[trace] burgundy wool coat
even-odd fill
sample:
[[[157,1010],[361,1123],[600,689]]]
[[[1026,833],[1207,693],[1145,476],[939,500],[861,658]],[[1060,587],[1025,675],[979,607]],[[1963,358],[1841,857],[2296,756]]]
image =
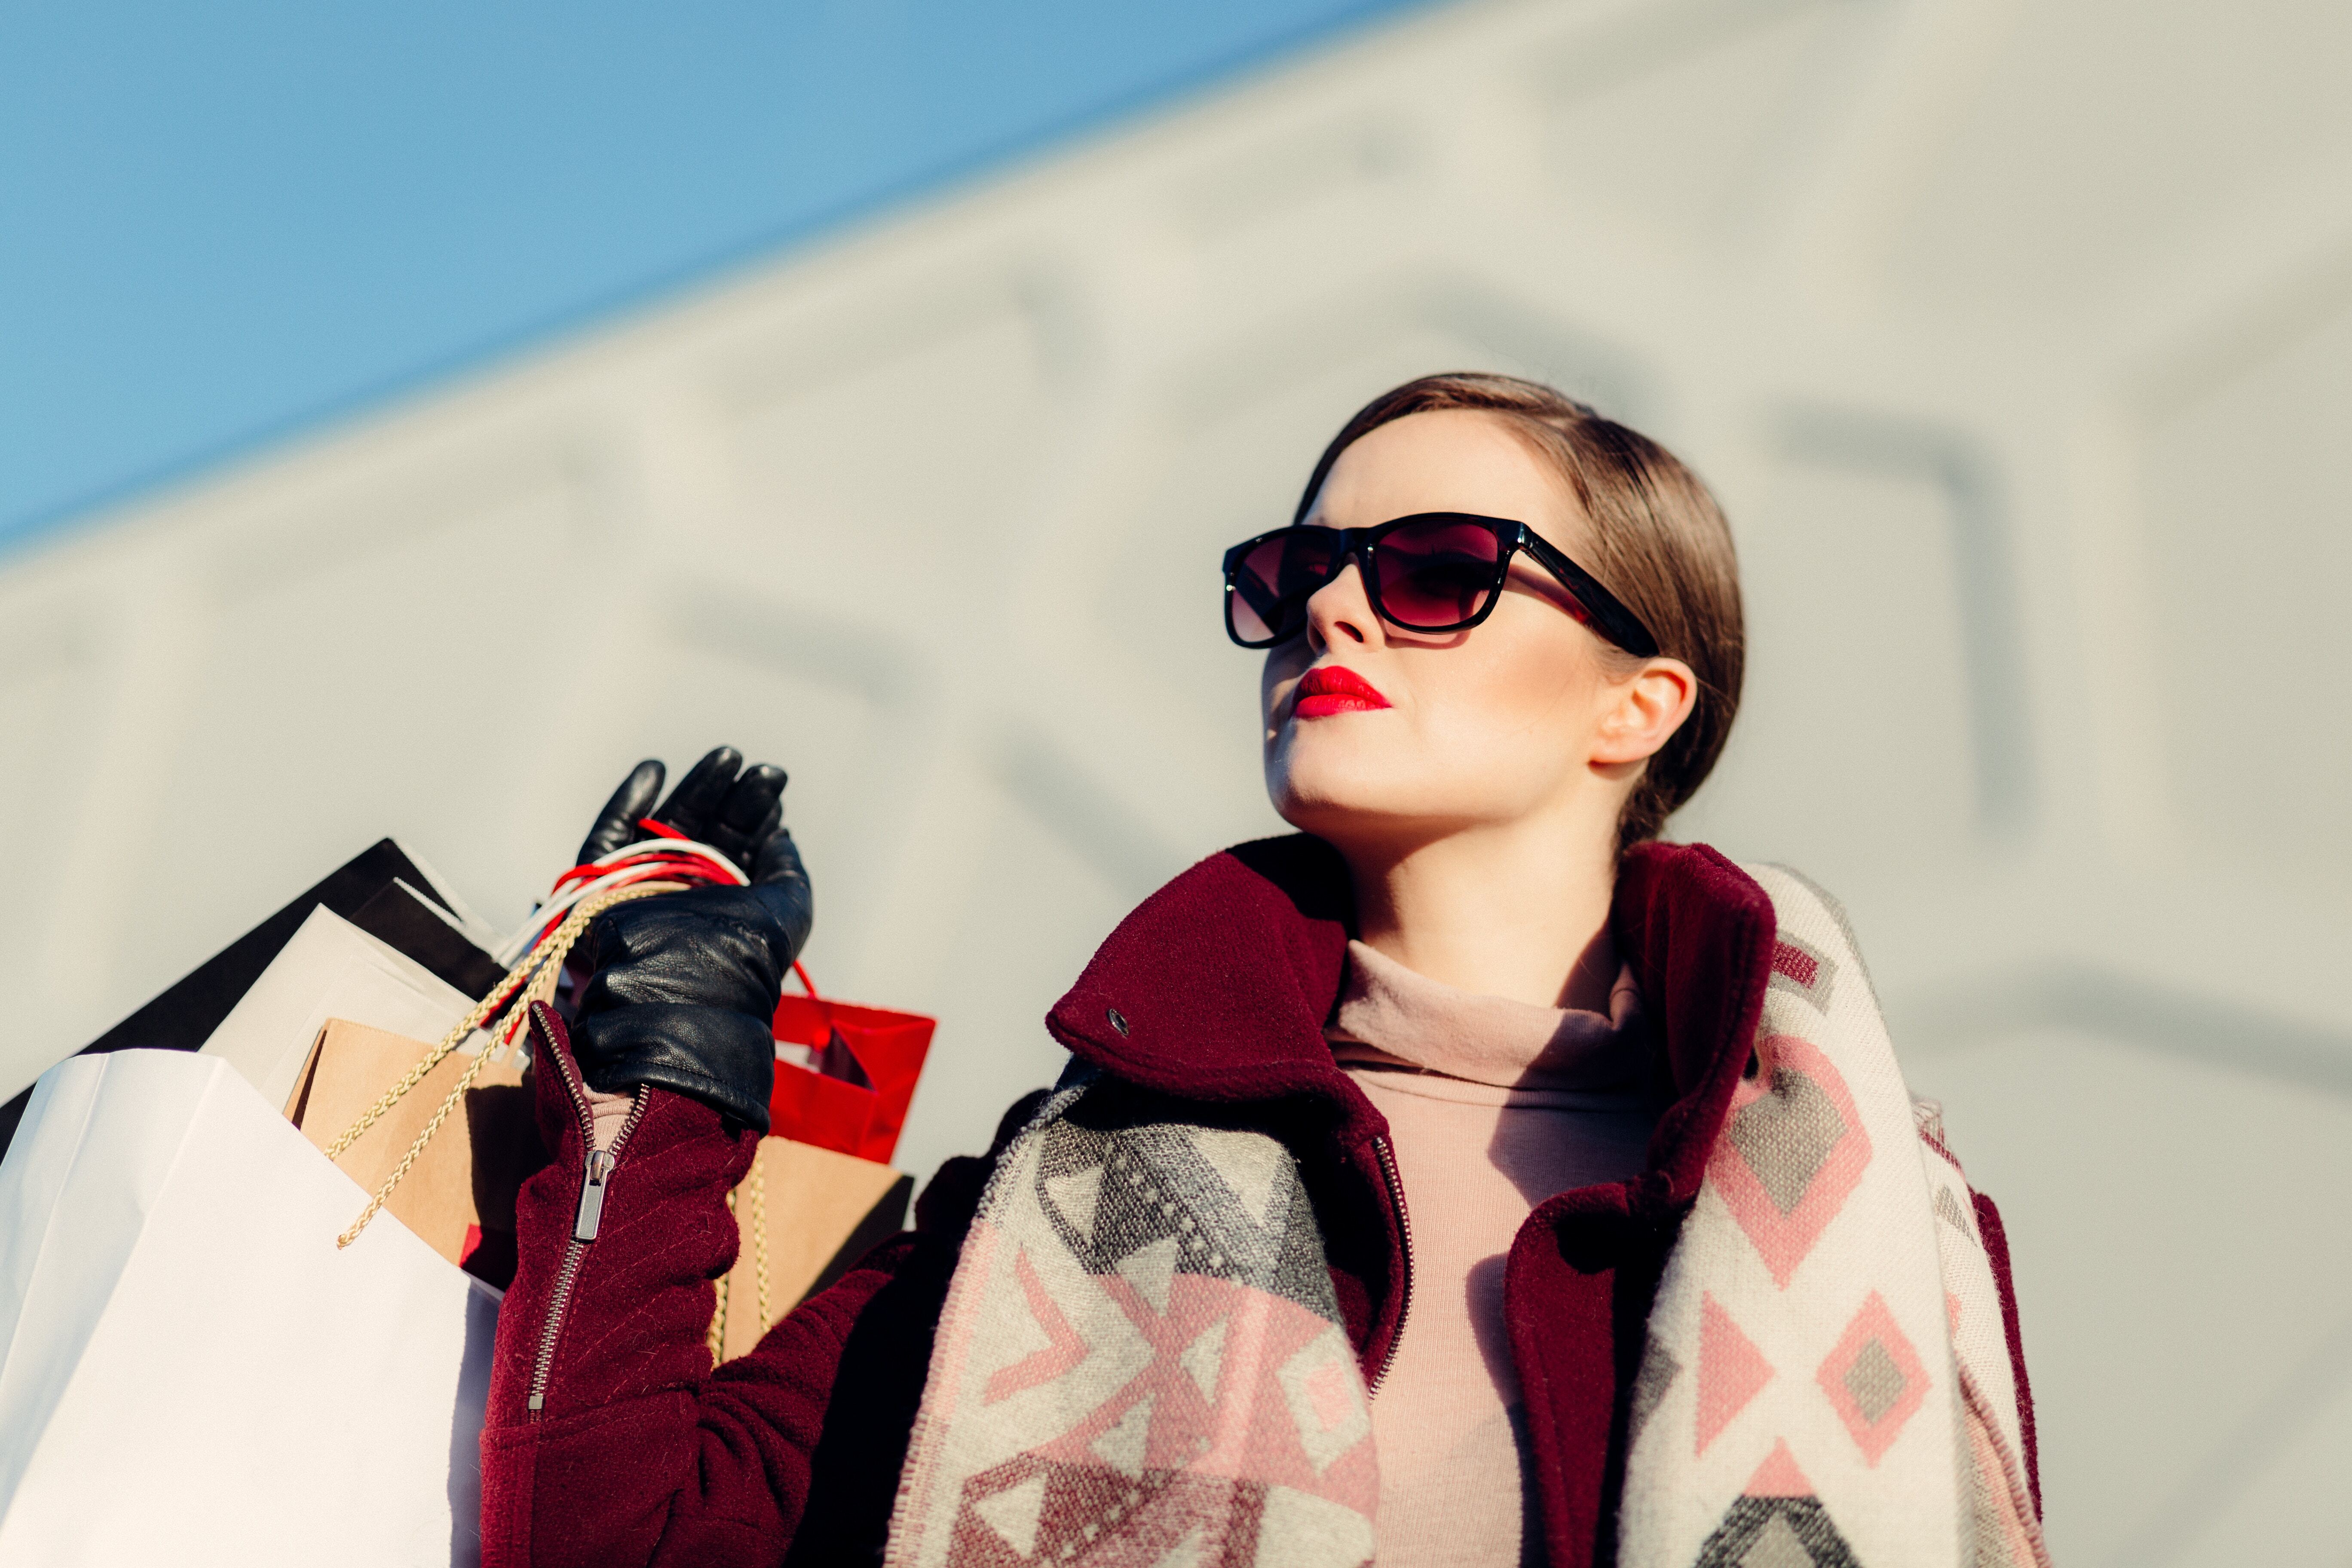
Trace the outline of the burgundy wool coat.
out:
[[[552,1163],[527,1183],[518,1206],[519,1268],[501,1310],[482,1453],[484,1561],[493,1568],[877,1563],[958,1249],[995,1155],[949,1161],[918,1202],[915,1224],[784,1318],[751,1353],[713,1371],[704,1335],[739,1234],[724,1196],[748,1170],[755,1138],[692,1100],[648,1088],[611,1157],[590,1158],[588,1112],[561,1020],[536,1012],[539,1118]],[[1384,1120],[1335,1065],[1321,1031],[1339,991],[1353,913],[1345,867],[1320,840],[1297,836],[1249,843],[1199,863],[1147,900],[1113,932],[1046,1022],[1075,1056],[1132,1083],[1188,1099],[1241,1107],[1297,1155],[1318,1215],[1339,1300],[1368,1380],[1410,1322],[1412,1281]],[[1651,844],[1625,856],[1613,901],[1612,932],[1645,999],[1663,1112],[1639,1176],[1558,1194],[1534,1209],[1507,1261],[1505,1313],[1528,1415],[1544,1542],[1552,1568],[1612,1564],[1630,1390],[1656,1283],[1748,1057],[1767,984],[1776,925],[1766,892],[1712,848]],[[2017,1368],[2030,1476],[2035,1443],[2002,1232],[1989,1200],[1979,1199]],[[998,1148],[1024,1116],[1032,1099],[1007,1114]]]

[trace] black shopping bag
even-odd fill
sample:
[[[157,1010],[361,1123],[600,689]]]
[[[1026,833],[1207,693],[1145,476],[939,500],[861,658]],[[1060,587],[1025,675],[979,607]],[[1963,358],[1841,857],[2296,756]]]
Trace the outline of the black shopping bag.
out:
[[[442,916],[455,913],[433,881],[391,838],[382,839],[233,942],[77,1053],[86,1055],[136,1047],[194,1051],[202,1047],[317,907],[324,907],[397,950],[470,997],[479,999],[504,973],[503,968]],[[0,1107],[0,1155],[5,1155],[30,1099],[30,1086]]]

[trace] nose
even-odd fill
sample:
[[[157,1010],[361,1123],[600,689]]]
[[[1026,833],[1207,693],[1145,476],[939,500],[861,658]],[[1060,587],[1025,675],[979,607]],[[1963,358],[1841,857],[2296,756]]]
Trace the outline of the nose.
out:
[[[1378,618],[1369,602],[1359,564],[1350,559],[1337,574],[1311,595],[1307,604],[1307,635],[1310,649],[1318,656],[1336,644],[1369,644],[1377,637]]]

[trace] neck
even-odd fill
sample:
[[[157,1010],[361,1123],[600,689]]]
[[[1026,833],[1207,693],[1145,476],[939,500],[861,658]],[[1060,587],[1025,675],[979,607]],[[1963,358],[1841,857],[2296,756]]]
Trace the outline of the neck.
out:
[[[1360,940],[1413,972],[1463,990],[1529,1003],[1607,1013],[1619,963],[1607,927],[1615,877],[1613,821],[1600,834],[1583,821],[1534,818],[1499,825],[1484,825],[1405,846],[1339,847],[1353,877]]]

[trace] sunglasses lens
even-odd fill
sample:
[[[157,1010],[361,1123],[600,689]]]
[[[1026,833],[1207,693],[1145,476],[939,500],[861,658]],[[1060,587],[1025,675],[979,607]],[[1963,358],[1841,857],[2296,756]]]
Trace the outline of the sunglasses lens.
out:
[[[1336,533],[1330,530],[1301,528],[1285,531],[1257,544],[1235,564],[1227,605],[1232,630],[1241,642],[1255,644],[1279,640],[1295,633],[1303,622],[1306,600],[1330,578]]]
[[[1502,546],[1494,530],[1473,522],[1433,520],[1403,527],[1381,538],[1373,554],[1382,609],[1390,619],[1408,629],[1438,630],[1458,626],[1480,614],[1499,586]]]

